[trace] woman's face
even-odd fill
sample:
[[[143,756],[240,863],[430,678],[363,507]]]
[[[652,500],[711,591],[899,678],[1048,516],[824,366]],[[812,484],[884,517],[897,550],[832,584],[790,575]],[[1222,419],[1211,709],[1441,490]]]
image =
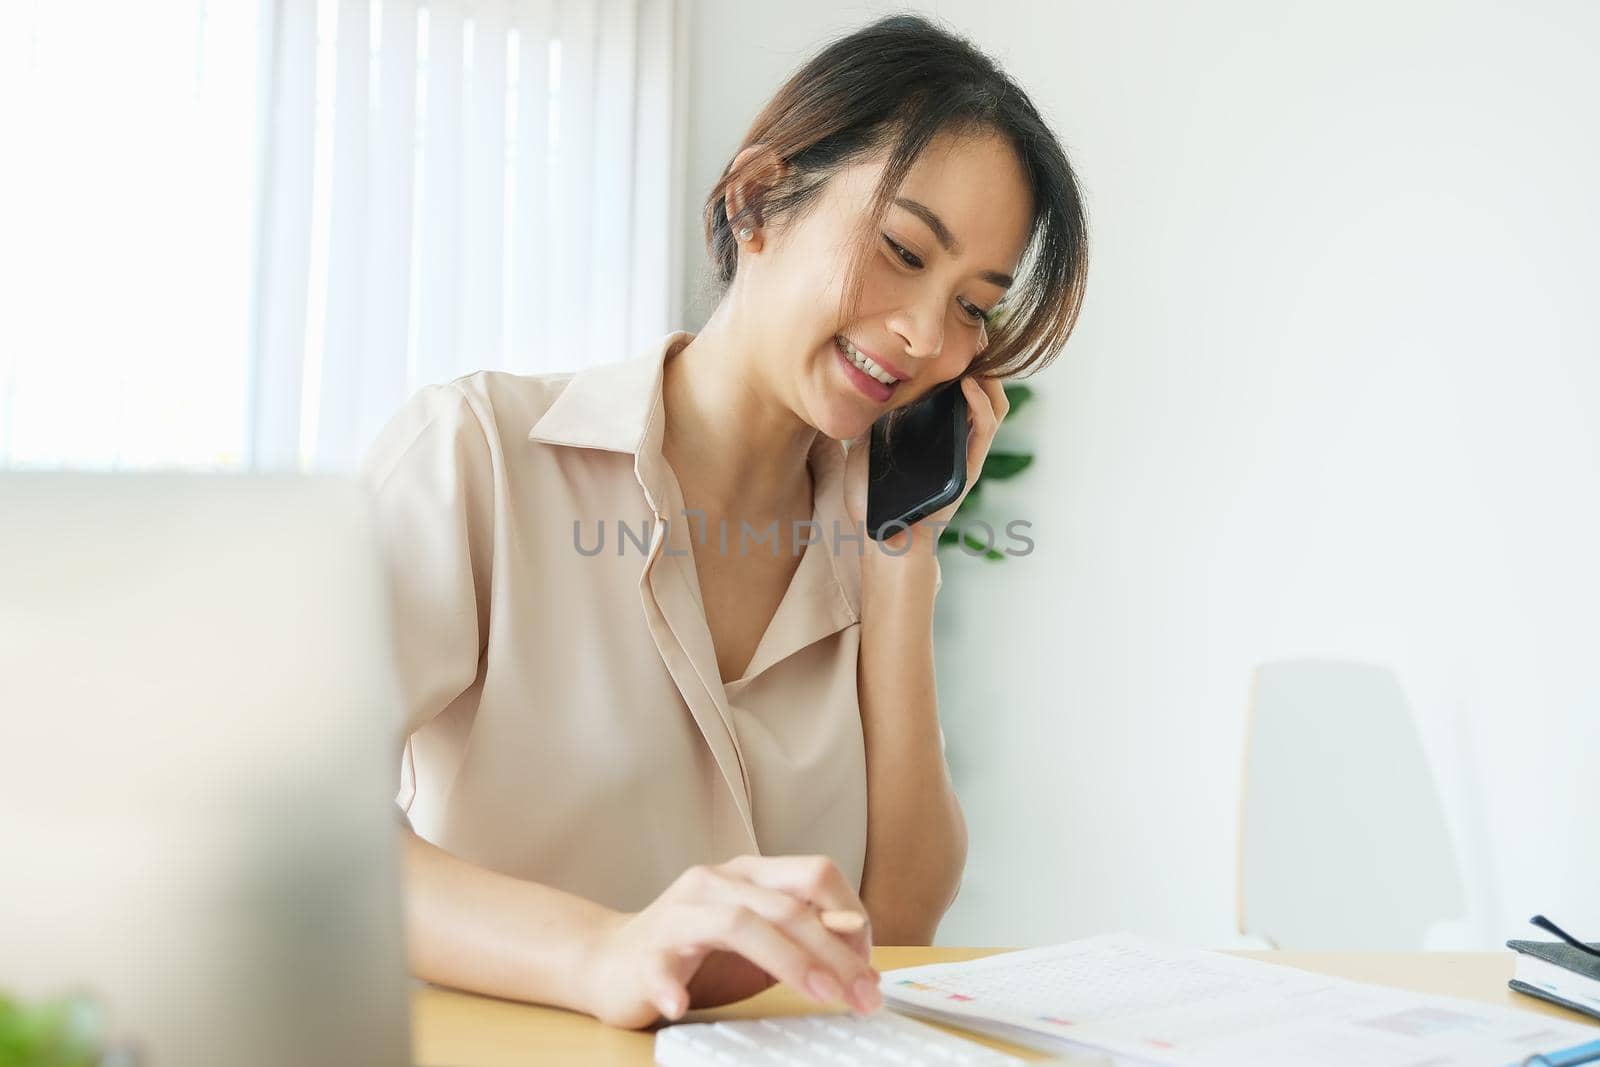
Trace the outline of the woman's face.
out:
[[[760,255],[744,256],[738,270],[752,290],[752,306],[762,308],[764,371],[789,398],[799,416],[832,439],[856,438],[887,410],[909,404],[965,371],[979,350],[982,318],[1003,296],[1027,243],[1033,208],[1025,175],[1013,149],[995,134],[964,140],[946,134],[932,142],[913,166],[874,234],[858,309],[848,322],[838,322],[849,249],[883,166],[882,158],[847,168],[833,178],[808,213],[765,239]]]

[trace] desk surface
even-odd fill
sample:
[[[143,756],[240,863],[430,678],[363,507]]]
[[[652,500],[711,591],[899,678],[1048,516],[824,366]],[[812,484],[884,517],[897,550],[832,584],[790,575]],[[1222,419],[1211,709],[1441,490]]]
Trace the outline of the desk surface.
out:
[[[413,1003],[414,1055],[420,1067],[499,1067],[537,1062],[580,1063],[594,1067],[629,1067],[652,1064],[654,1033],[611,1029],[584,1015],[492,999],[426,986],[415,993]],[[1346,953],[1242,952],[1238,954],[1331,975],[1427,993],[1444,994],[1588,1022],[1584,1016],[1511,991],[1506,984],[1514,969],[1514,952],[1480,953]],[[820,1010],[811,1002],[780,984],[753,998],[722,1008],[691,1012],[682,1020],[692,1022],[771,1015],[805,1014]],[[875,947],[872,962],[881,971],[921,964],[964,960],[1004,951],[1000,949]],[[962,1034],[1027,1059],[1043,1059],[1045,1055],[967,1033]]]

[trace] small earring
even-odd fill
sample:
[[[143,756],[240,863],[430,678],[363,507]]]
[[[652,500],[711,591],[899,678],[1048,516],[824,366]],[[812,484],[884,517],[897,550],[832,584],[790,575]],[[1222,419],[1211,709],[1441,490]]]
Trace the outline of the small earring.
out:
[[[747,241],[752,237],[753,233],[752,229],[748,227],[745,227],[738,230],[737,235],[738,239],[742,241]]]

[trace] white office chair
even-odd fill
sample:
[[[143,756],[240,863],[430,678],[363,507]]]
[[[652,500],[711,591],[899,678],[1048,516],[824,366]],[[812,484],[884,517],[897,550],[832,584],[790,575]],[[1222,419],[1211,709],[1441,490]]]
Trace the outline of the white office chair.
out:
[[[1306,660],[1265,663],[1255,670],[1240,829],[1238,920],[1240,933],[1261,937],[1277,948],[1309,950],[1420,950],[1431,925],[1463,914],[1464,893],[1440,800],[1400,685],[1388,667],[1350,662]]]

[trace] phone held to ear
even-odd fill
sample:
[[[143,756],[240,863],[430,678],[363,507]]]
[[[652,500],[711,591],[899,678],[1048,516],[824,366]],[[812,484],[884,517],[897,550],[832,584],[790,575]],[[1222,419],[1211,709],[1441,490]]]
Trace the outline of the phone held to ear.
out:
[[[965,486],[968,437],[968,408],[960,377],[940,387],[908,407],[883,416],[873,424],[870,442],[866,531],[873,540],[882,541],[957,500]],[[891,430],[890,415],[898,416]]]

